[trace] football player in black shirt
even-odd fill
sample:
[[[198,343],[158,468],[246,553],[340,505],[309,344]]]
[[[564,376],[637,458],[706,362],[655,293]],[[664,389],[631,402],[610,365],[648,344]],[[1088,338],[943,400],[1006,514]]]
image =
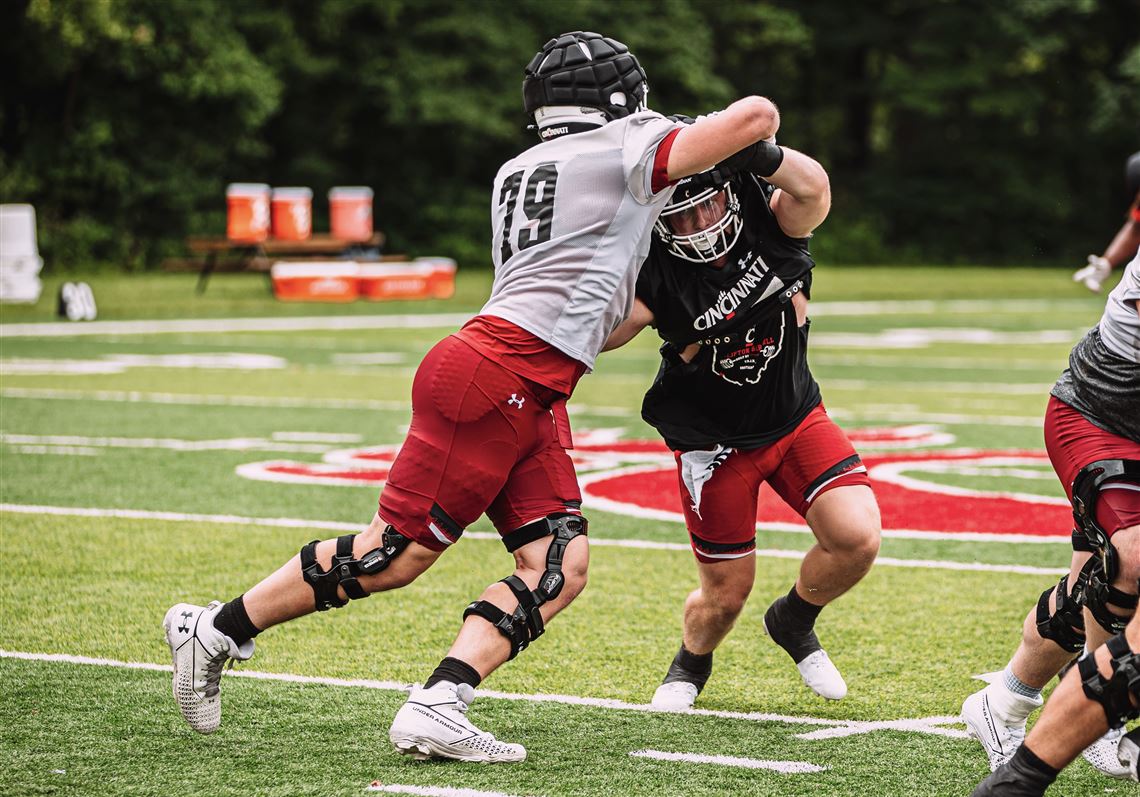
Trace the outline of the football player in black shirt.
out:
[[[806,684],[819,695],[835,701],[844,697],[848,688],[812,629],[822,608],[852,587],[868,572],[879,550],[880,516],[864,467],[846,436],[824,411],[819,390],[807,366],[808,302],[813,264],[808,245],[811,232],[829,213],[830,191],[826,171],[811,157],[768,141],[754,145],[713,170],[681,183],[656,225],[650,253],[640,273],[634,312],[607,340],[607,349],[620,346],[651,324],[663,340],[661,369],[644,399],[642,414],[675,452],[684,512],[701,584],[685,601],[682,644],[653,700],[654,706],[671,709],[690,708],[711,673],[712,653],[733,626],[754,584],[757,495],[764,481],[805,519],[816,538],[790,591],[771,604],[764,617],[765,630],[791,656]]]

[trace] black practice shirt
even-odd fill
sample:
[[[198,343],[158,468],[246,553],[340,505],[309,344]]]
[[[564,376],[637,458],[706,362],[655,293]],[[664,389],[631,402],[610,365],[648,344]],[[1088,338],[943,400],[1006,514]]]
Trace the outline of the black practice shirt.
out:
[[[669,446],[676,450],[707,449],[719,444],[744,450],[766,445],[790,433],[821,400],[819,389],[808,368],[806,357],[808,326],[798,327],[792,296],[801,291],[809,296],[812,261],[807,240],[784,235],[768,204],[774,188],[751,175],[740,175],[732,182],[741,204],[743,228],[723,267],[717,268],[674,257],[656,237],[638,278],[637,295],[652,311],[657,332],[664,341],[660,369],[643,402],[642,417],[659,431]],[[690,363],[683,362],[678,354],[694,341],[703,344]]]

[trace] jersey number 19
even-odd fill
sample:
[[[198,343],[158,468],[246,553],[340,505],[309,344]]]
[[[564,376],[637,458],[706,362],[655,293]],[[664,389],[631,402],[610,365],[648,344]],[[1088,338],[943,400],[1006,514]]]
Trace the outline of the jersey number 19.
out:
[[[516,235],[515,212],[525,170],[515,172],[505,178],[499,192],[498,206],[505,214],[501,247],[501,262],[505,262],[515,253],[550,240],[554,209],[557,169],[555,163],[544,163],[535,167],[526,181],[523,197],[522,209],[527,221],[519,225]]]

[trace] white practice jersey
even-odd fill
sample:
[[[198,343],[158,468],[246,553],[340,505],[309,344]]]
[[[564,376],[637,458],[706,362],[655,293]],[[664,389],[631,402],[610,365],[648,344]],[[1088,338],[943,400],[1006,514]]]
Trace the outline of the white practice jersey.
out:
[[[653,224],[674,190],[671,186],[653,194],[651,183],[657,146],[677,124],[650,110],[607,123],[597,129],[560,136],[540,143],[504,164],[496,176],[492,199],[492,248],[495,277],[490,297],[480,313],[508,320],[591,368],[609,334],[631,313],[638,270],[648,252]]]
[[[1137,302],[1140,298],[1140,250],[1137,256],[1125,266],[1122,278],[1109,295],[1104,313],[1099,324],[1101,338],[1106,348],[1118,356],[1134,363],[1140,364],[1140,315],[1137,311]]]

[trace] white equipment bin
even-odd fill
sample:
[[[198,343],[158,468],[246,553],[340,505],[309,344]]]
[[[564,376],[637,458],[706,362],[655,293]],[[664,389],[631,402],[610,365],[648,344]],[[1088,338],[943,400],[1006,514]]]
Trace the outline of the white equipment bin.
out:
[[[0,204],[0,302],[25,303],[36,303],[43,287],[39,277],[43,262],[38,252],[34,207],[28,204]]]

